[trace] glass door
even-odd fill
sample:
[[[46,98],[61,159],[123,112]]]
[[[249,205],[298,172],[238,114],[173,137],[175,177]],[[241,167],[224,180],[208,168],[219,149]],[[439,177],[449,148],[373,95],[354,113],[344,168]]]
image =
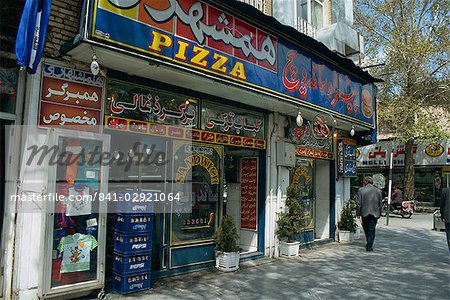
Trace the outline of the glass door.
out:
[[[215,262],[213,236],[217,227],[222,208],[223,162],[223,147],[209,144],[194,144],[183,141],[173,141],[173,161],[172,178],[174,183],[172,189],[174,196],[180,199],[172,202],[172,208],[170,218],[170,231],[168,261],[169,269],[185,268]]]
[[[315,205],[314,182],[314,159],[298,158],[296,160],[296,167],[291,172],[291,184],[298,185],[301,189],[301,195],[298,200],[301,206],[302,211],[301,232],[296,238],[299,241],[303,243],[307,243],[314,240],[314,209]]]
[[[102,288],[104,281],[104,262],[106,211],[106,199],[108,173],[106,171],[107,162],[104,155],[109,149],[109,137],[104,135],[78,132],[73,134],[54,131],[57,160],[55,164],[50,163],[49,187],[48,192],[54,195],[54,200],[47,204],[50,210],[47,214],[47,236],[45,253],[46,261],[44,273],[44,294],[66,294],[70,292],[80,292],[75,286],[83,287],[83,290]]]

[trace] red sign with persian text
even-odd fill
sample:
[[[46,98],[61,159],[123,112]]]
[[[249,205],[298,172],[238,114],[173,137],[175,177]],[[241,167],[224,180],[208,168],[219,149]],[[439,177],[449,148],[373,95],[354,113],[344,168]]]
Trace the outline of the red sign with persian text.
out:
[[[101,112],[103,92],[103,79],[90,73],[69,68],[47,64],[44,64],[42,75],[42,83],[40,97],[39,118],[38,125],[42,127],[64,127],[68,129],[72,129],[95,132],[98,132],[101,124]]]
[[[254,157],[249,158],[242,158],[241,163],[241,228],[244,229],[257,230],[257,212],[258,190],[258,158]]]
[[[135,132],[155,136],[161,136],[178,139],[200,141],[217,144],[258,149],[266,149],[266,141],[262,139],[250,138],[245,138],[238,136],[226,134],[223,134],[188,128],[179,126],[179,127],[149,122],[135,120],[106,115],[105,118],[105,128],[115,130],[130,132]]]
[[[60,105],[54,104],[47,102],[41,102],[40,111],[40,121],[39,125],[45,127],[62,127],[66,126],[68,129],[89,131],[92,132],[98,132],[99,127],[97,123],[101,116],[100,111],[74,107],[61,107]]]

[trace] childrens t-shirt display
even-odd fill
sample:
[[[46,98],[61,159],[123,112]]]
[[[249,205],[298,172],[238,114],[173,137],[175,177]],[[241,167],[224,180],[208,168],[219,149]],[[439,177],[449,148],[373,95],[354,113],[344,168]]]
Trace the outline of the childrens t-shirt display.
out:
[[[90,252],[97,247],[97,240],[91,235],[86,235],[77,233],[62,238],[58,246],[58,250],[63,253],[63,257],[60,270],[60,273],[66,273],[73,272],[86,271],[90,269]]]
[[[66,198],[66,216],[74,216],[87,215],[91,214],[91,199],[85,196],[91,195],[91,189],[87,186],[81,186],[81,189],[79,188],[72,187],[68,189],[69,198]]]

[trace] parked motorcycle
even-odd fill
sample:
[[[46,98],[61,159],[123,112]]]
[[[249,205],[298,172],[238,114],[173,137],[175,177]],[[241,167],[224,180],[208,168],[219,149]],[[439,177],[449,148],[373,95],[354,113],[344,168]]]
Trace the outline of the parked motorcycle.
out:
[[[391,203],[391,205],[390,214],[395,215],[399,215],[403,218],[410,218],[416,209],[417,201],[413,200],[411,201],[402,201],[402,204],[400,208],[394,208]],[[387,215],[388,199],[386,196],[382,201],[382,205],[381,216],[385,217]]]

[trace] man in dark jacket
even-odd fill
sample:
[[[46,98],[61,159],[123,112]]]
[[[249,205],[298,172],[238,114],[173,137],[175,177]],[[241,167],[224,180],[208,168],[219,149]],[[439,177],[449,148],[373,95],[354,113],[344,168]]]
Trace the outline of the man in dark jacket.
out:
[[[447,239],[448,246],[450,252],[450,188],[445,188],[441,190],[440,209],[441,217],[445,224],[446,235]]]
[[[382,195],[381,190],[374,186],[372,177],[368,176],[363,179],[363,186],[358,190],[357,201],[357,216],[362,218],[362,224],[363,228],[366,238],[366,251],[373,251],[373,245],[375,237],[375,229],[377,221],[380,217],[382,204]]]

